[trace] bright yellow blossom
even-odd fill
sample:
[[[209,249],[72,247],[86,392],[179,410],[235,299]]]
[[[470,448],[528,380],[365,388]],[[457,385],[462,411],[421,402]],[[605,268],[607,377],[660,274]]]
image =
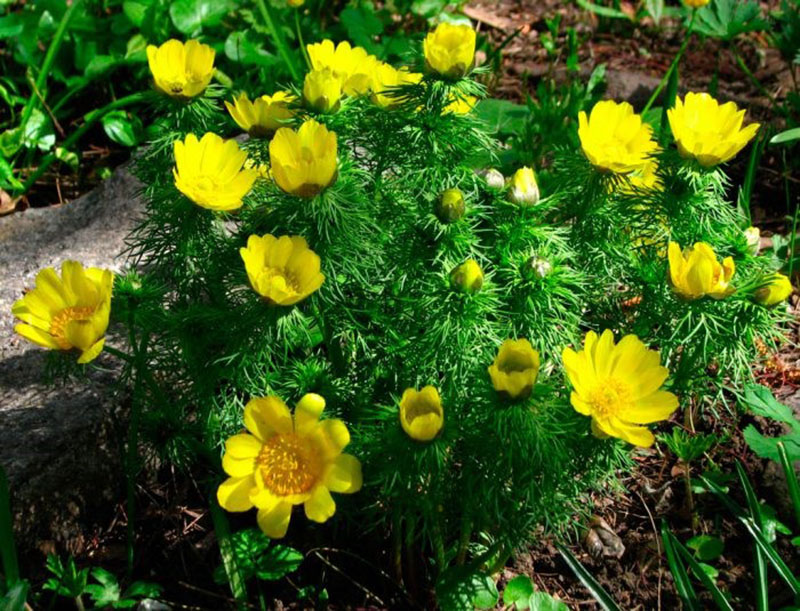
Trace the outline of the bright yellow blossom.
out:
[[[443,426],[444,420],[443,408],[439,394],[436,388],[429,385],[418,391],[413,388],[407,388],[402,395],[399,407],[399,415],[402,428],[411,438],[420,441],[429,441],[438,435]]]
[[[335,76],[332,70],[327,69],[313,70],[306,74],[303,87],[303,96],[308,105],[320,112],[325,113],[332,113],[337,111],[340,105],[340,100],[342,93],[342,84],[339,78]]]
[[[22,322],[15,326],[16,333],[36,344],[46,348],[65,351],[76,350],[80,352],[78,363],[88,363],[97,357],[103,349],[106,330],[108,326],[114,274],[108,270],[93,268],[84,268],[79,262],[65,261],[62,265],[60,278],[54,268],[45,268],[37,274],[34,288],[13,304],[11,313]]]
[[[148,45],[146,50],[149,66],[157,88],[171,97],[182,98],[192,98],[202,93],[209,84],[214,72],[213,64],[216,52],[210,47],[195,40],[190,40],[184,44],[180,41],[172,39],[159,46]]]
[[[204,208],[219,211],[230,211],[242,207],[242,199],[250,190],[258,174],[256,170],[243,167],[247,159],[247,153],[242,151],[234,140],[224,140],[216,134],[208,132],[199,141],[194,134],[189,133],[184,141],[176,140],[174,146],[175,167],[173,171],[176,187],[196,204]]]
[[[356,96],[365,94],[369,91],[373,78],[373,72],[377,66],[378,60],[361,47],[351,47],[350,42],[344,41],[335,46],[331,40],[325,40],[319,43],[307,45],[307,50],[312,67],[316,71],[328,69],[340,80],[342,91],[349,96]]]
[[[755,300],[760,304],[767,307],[775,305],[784,301],[791,296],[793,289],[792,285],[788,277],[780,273],[776,273],[767,279],[767,284],[764,284],[755,291],[754,296]]]
[[[248,238],[247,247],[240,249],[240,254],[245,266],[252,288],[268,302],[279,305],[292,305],[304,299],[320,288],[326,278],[320,271],[320,257],[309,248],[305,239],[299,236],[286,236],[276,237],[270,234],[262,236],[252,235]]]
[[[639,169],[647,162],[648,158],[657,148],[657,144],[652,138],[652,129],[648,124],[643,122],[641,116],[634,113],[632,106],[626,102],[618,103],[611,100],[607,100],[596,103],[588,116],[583,110],[579,115],[579,136],[583,151],[593,166],[599,170],[626,174]]]
[[[512,202],[524,207],[536,205],[540,199],[540,193],[535,173],[531,168],[526,166],[516,170],[509,183],[508,199]]]
[[[451,283],[457,289],[469,293],[476,293],[482,288],[484,280],[484,275],[480,266],[475,260],[470,258],[454,268],[450,275]]]
[[[676,99],[674,108],[667,110],[670,127],[680,153],[683,157],[696,159],[701,166],[708,168],[730,160],[754,137],[760,126],[757,122],[742,127],[746,110],[739,110],[735,103],[729,102],[721,105],[707,93],[695,93],[691,92],[686,95],[685,100]]]
[[[470,26],[440,23],[434,31],[428,33],[424,41],[424,53],[427,66],[432,70],[447,78],[460,78],[467,74],[474,64],[476,33]]]
[[[593,330],[587,333],[583,349],[577,353],[569,347],[563,351],[562,358],[569,380],[572,385],[571,404],[577,412],[592,418],[592,432],[599,437],[612,436],[641,447],[650,447],[654,441],[654,435],[642,425],[667,419],[678,406],[677,396],[669,392],[660,390],[669,374],[668,369],[660,365],[660,355],[658,351],[648,349],[636,335],[626,335],[616,345],[612,331],[606,329],[599,338]]]
[[[251,102],[245,93],[241,93],[235,100],[233,104],[225,100],[225,105],[231,116],[240,128],[255,137],[262,137],[267,136],[286,124],[294,114],[289,105],[296,100],[295,96],[285,91],[279,91],[272,95],[262,95]]]
[[[288,2],[289,6],[297,8],[303,6],[305,0],[288,0]]]
[[[693,9],[701,8],[709,4],[711,0],[683,0],[684,5],[690,8],[695,8]]]
[[[435,212],[438,219],[443,223],[452,223],[460,219],[464,216],[466,209],[466,205],[463,194],[460,190],[456,188],[444,190],[440,195],[435,208]]]
[[[293,416],[283,400],[275,396],[251,399],[244,409],[244,424],[248,431],[230,437],[226,442],[221,466],[229,477],[217,489],[217,498],[220,506],[230,512],[243,512],[257,507],[257,524],[268,537],[281,538],[286,534],[293,506],[302,504],[307,518],[320,523],[327,521],[335,512],[336,506],[330,492],[355,493],[362,487],[361,463],[353,455],[341,453],[351,440],[346,424],[337,419],[320,419],[326,401],[318,394],[306,394],[298,401]]]
[[[669,271],[673,290],[685,299],[692,300],[705,296],[721,299],[726,297],[733,293],[734,289],[729,286],[731,279],[735,272],[735,263],[731,257],[726,257],[720,265],[712,248],[704,242],[698,242],[682,251],[679,245],[670,241],[668,249]]]
[[[540,364],[540,356],[527,339],[520,339],[516,340],[508,339],[503,342],[492,365],[488,369],[493,386],[496,391],[506,393],[512,398],[525,397],[529,395],[538,375]]]
[[[313,197],[319,193],[335,181],[337,174],[337,135],[333,132],[329,132],[326,127],[313,120],[309,120],[304,122],[296,132],[288,128],[279,129],[269,146],[271,170],[275,181],[280,188],[287,193],[302,197]]]
[[[373,103],[380,107],[385,108],[395,105],[403,101],[398,97],[391,89],[406,85],[415,84],[420,82],[423,74],[410,72],[405,66],[397,69],[386,63],[381,62],[375,68],[372,75],[372,81],[371,86]]]

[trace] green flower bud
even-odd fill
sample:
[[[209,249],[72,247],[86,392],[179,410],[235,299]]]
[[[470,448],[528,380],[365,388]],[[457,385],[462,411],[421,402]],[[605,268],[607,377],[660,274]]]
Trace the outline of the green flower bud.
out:
[[[505,186],[505,179],[502,173],[496,169],[490,168],[481,173],[486,183],[488,188],[498,191],[503,189]]]
[[[545,259],[534,256],[532,256],[524,263],[524,274],[529,278],[545,278],[552,270],[552,264]]]
[[[450,275],[452,286],[456,289],[472,294],[477,293],[482,287],[484,279],[483,271],[478,263],[473,259],[468,259],[453,270]]]
[[[451,223],[463,218],[465,211],[465,201],[462,192],[458,189],[446,189],[440,196],[436,206],[435,212],[438,219],[443,223]]]

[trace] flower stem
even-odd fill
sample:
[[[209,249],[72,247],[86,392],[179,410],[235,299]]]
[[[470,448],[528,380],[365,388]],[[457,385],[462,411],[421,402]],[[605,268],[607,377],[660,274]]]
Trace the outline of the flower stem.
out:
[[[299,9],[294,11],[295,15],[295,26],[299,44],[308,69],[312,69],[312,65],[305,45],[301,25],[300,27]]]
[[[664,75],[648,101],[641,114],[645,114],[650,109],[657,99],[670,77],[672,72],[676,69],[681,58],[687,47],[691,37],[692,29],[696,15],[698,9],[693,9],[687,31],[682,44],[678,52],[674,58],[667,71]]]
[[[15,585],[19,580],[19,568],[14,538],[12,517],[10,507],[10,495],[7,477],[2,465],[0,465],[0,541],[2,541],[2,545],[0,545],[0,558],[2,561],[2,569],[5,576],[6,583],[9,588]]]
[[[288,69],[294,82],[299,82],[300,77],[292,57],[281,32],[276,26],[270,9],[264,0],[256,0],[256,4],[277,49]]]

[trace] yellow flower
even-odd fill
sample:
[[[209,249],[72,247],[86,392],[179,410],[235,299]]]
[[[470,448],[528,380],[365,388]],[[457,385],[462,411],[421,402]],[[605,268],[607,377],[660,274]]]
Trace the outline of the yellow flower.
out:
[[[303,95],[308,105],[320,112],[325,113],[329,113],[336,112],[340,105],[340,100],[342,93],[342,87],[340,79],[336,77],[332,70],[326,68],[321,70],[314,70],[306,74],[303,89]]]
[[[213,64],[216,52],[210,47],[195,40],[190,40],[185,44],[175,39],[171,39],[160,46],[148,45],[146,50],[149,66],[157,88],[171,97],[182,98],[192,98],[202,93],[209,84],[214,72]]]
[[[372,94],[372,101],[380,107],[385,108],[401,103],[402,99],[396,96],[392,89],[405,85],[415,84],[420,82],[422,78],[422,74],[409,72],[408,68],[404,67],[397,69],[386,63],[381,62],[375,68],[372,75],[372,82],[371,86]]]
[[[440,23],[434,31],[427,33],[423,46],[427,67],[443,76],[451,78],[460,78],[467,74],[473,66],[475,53],[476,33],[470,26]]]
[[[469,114],[474,108],[477,103],[478,99],[476,96],[468,96],[464,97],[457,97],[446,106],[443,108],[443,114],[455,114],[462,115]]]
[[[292,7],[300,7],[304,5],[305,0],[288,0],[288,5]]]
[[[754,294],[755,300],[761,305],[769,307],[785,301],[793,293],[793,287],[788,277],[780,273],[776,273],[766,280],[768,282],[757,289]]]
[[[304,299],[320,288],[326,278],[320,271],[320,257],[310,249],[305,239],[298,236],[286,236],[276,237],[270,234],[262,236],[252,235],[248,238],[247,247],[239,249],[252,288],[268,302],[279,305],[292,305]]]
[[[176,140],[174,146],[175,167],[173,171],[176,187],[196,204],[204,208],[219,211],[230,211],[242,207],[242,199],[250,190],[259,173],[254,169],[243,168],[247,158],[246,152],[242,151],[234,140],[224,140],[216,134],[208,132],[199,141],[194,134],[189,133],[184,141]]]
[[[484,279],[484,274],[479,264],[473,259],[468,259],[456,267],[450,274],[451,283],[455,288],[468,293],[476,293],[482,288]]]
[[[44,269],[37,274],[34,288],[13,304],[11,313],[22,322],[15,326],[16,333],[36,344],[49,349],[67,351],[75,349],[81,352],[77,363],[85,364],[96,358],[103,349],[106,329],[108,328],[113,281],[112,271],[95,268],[84,268],[79,262],[65,261],[62,265],[60,278],[53,267]]]
[[[418,391],[413,388],[407,388],[402,395],[399,407],[399,415],[402,428],[411,438],[420,441],[430,441],[439,433],[443,426],[444,420],[443,409],[440,397],[436,388],[429,385]]]
[[[292,195],[303,197],[313,197],[330,185],[335,181],[337,173],[337,135],[333,132],[329,132],[326,127],[313,120],[306,120],[296,132],[288,128],[282,128],[277,131],[269,146],[271,170],[275,181],[282,190]]]
[[[508,193],[508,197],[510,201],[525,207],[535,205],[539,202],[540,194],[535,174],[533,170],[529,167],[522,167],[515,172],[510,181],[510,188]]]
[[[699,242],[681,252],[680,246],[674,242],[670,242],[668,249],[669,271],[673,289],[677,293],[686,299],[693,300],[707,295],[717,299],[725,298],[735,291],[729,285],[735,270],[735,265],[732,257],[726,257],[720,265],[712,248],[704,242]]]
[[[644,165],[636,170],[627,175],[628,180],[631,186],[641,190],[653,190],[657,189],[661,190],[663,186],[657,174],[658,166],[658,162],[651,158],[646,161]],[[625,184],[622,189],[624,193],[633,191]]]
[[[351,440],[346,424],[337,419],[320,419],[326,401],[318,394],[305,394],[297,404],[293,416],[282,399],[275,396],[251,399],[244,409],[244,424],[248,432],[237,434],[226,441],[222,465],[228,477],[217,489],[217,498],[220,506],[230,512],[243,512],[257,507],[257,523],[268,537],[281,538],[286,534],[293,506],[302,504],[307,518],[320,523],[327,521],[335,512],[336,506],[330,492],[355,493],[362,487],[361,463],[353,455],[341,453]]]
[[[754,137],[760,125],[755,123],[742,127],[745,110],[739,110],[735,103],[729,102],[721,105],[707,93],[695,93],[689,92],[684,101],[676,99],[674,108],[668,110],[668,120],[679,151],[684,158],[695,158],[702,167],[711,167],[730,160]]]
[[[701,8],[709,4],[711,0],[683,0],[683,2],[687,7],[696,9]]]
[[[466,208],[463,193],[458,189],[454,188],[445,190],[440,196],[438,200],[435,212],[438,219],[443,223],[451,223],[456,221],[463,217]]]
[[[369,91],[373,76],[373,72],[377,65],[378,60],[360,47],[351,47],[350,42],[344,41],[335,46],[331,40],[325,40],[319,43],[307,45],[307,50],[313,70],[318,71],[328,69],[340,80],[343,93],[349,96],[363,95]]]
[[[512,340],[508,339],[503,342],[492,365],[488,369],[494,389],[499,392],[505,392],[512,398],[525,397],[529,395],[538,375],[540,364],[540,356],[527,339]]]
[[[654,441],[654,436],[646,427],[638,426],[667,419],[678,406],[677,397],[671,393],[660,389],[669,375],[667,368],[660,366],[660,352],[648,349],[636,335],[626,335],[616,345],[611,330],[605,330],[599,338],[592,330],[586,336],[583,349],[577,353],[568,347],[563,352],[562,358],[569,379],[574,389],[571,395],[571,404],[577,412],[592,418],[592,431],[599,437],[612,436],[641,447],[650,447]]]
[[[641,116],[635,114],[631,105],[626,102],[618,103],[611,100],[600,101],[593,107],[589,116],[582,110],[579,115],[579,136],[584,153],[594,167],[602,171],[611,171],[617,173],[629,173],[641,168],[646,162],[650,154],[656,150],[657,144],[651,139],[652,131],[650,126],[642,121]]]
[[[297,99],[289,92],[279,91],[272,95],[263,95],[251,102],[245,93],[241,93],[235,100],[233,104],[225,100],[225,105],[231,116],[240,128],[255,137],[262,137],[267,136],[285,124],[294,114],[289,105]]]

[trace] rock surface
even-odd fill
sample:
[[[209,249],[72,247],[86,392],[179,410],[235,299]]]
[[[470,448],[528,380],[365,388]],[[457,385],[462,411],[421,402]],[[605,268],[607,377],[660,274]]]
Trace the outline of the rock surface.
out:
[[[117,437],[110,429],[125,400],[114,391],[114,359],[102,354],[96,362],[104,371],[91,367],[85,380],[49,385],[44,380],[47,352],[14,335],[11,305],[31,286],[38,271],[47,266],[57,267],[68,258],[87,265],[121,270],[124,264],[124,240],[144,208],[138,194],[139,182],[123,167],[95,190],[70,203],[55,207],[29,210],[0,218],[0,403],[0,463],[9,477],[18,548],[24,557],[37,548],[45,552],[54,548],[78,552],[84,546],[80,532],[86,532],[92,509],[120,490]]]

